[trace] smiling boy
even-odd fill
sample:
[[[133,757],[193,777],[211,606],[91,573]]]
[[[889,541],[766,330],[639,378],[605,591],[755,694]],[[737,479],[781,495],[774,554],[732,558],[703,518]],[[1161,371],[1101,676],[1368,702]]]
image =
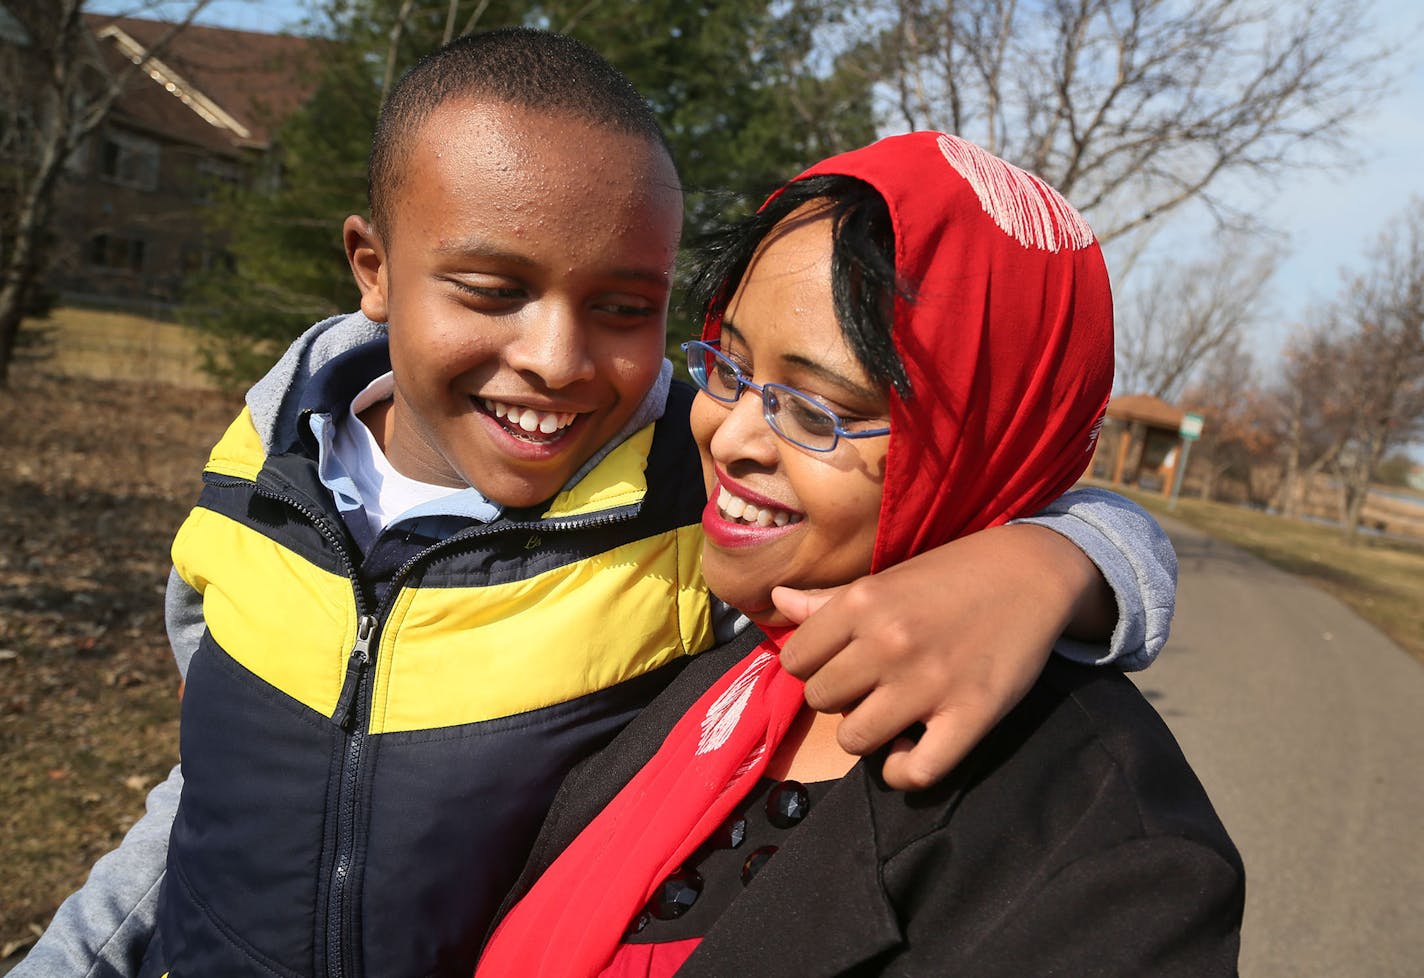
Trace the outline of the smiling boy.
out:
[[[369,320],[399,324],[389,335],[394,392],[363,416],[392,464],[404,474],[424,482],[454,487],[478,486],[486,497],[512,507],[536,505],[553,497],[582,463],[613,439],[650,391],[662,365],[667,305],[682,216],[681,185],[666,149],[643,132],[623,132],[559,115],[532,113],[519,105],[466,96],[443,100],[420,125],[426,136],[413,141],[383,174],[379,157],[373,164],[373,224],[353,215],[345,224],[345,244]]]
[[[568,767],[607,741],[696,653],[735,626],[706,591],[698,567],[703,490],[687,420],[691,391],[672,382],[661,352],[682,208],[676,172],[658,126],[629,82],[583,45],[538,31],[509,30],[462,39],[426,59],[402,80],[381,112],[371,158],[371,219],[348,218],[343,236],[365,314],[319,323],[258,388],[207,464],[203,494],[175,541],[169,630],[185,678],[180,770],[150,796],[150,812],[65,907],[17,974],[469,975],[486,929]],[[1052,637],[1103,588],[1091,564],[1057,535],[1028,526],[1015,553],[1021,594],[995,611],[1022,617]],[[1114,648],[1149,661],[1165,631],[1144,642],[1139,586],[1118,550],[1074,515],[1061,528],[1093,548],[1128,610]],[[930,617],[934,655],[974,595],[949,593],[927,609],[907,583],[899,601]],[[1170,558],[1148,522],[1136,558],[1158,576],[1170,614]],[[898,730],[926,716],[916,703],[880,696],[874,707]],[[873,648],[837,657],[883,690]],[[1002,712],[1017,693],[996,691],[986,713]]]

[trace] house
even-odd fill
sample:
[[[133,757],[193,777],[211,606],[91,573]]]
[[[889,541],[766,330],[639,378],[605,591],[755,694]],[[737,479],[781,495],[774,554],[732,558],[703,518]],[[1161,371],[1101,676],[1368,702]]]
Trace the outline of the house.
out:
[[[220,188],[277,179],[280,171],[273,140],[281,122],[300,106],[314,86],[311,65],[317,40],[201,26],[187,26],[132,79],[104,123],[71,157],[57,202],[46,285],[65,299],[156,312],[179,299],[185,278],[228,259],[221,241],[210,239],[202,216]],[[85,15],[97,64],[111,73],[138,61],[172,29],[170,24],[133,18]]]

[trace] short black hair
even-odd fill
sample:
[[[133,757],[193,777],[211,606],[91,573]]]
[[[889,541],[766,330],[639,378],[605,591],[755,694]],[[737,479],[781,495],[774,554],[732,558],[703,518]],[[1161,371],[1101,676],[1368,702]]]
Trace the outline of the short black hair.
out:
[[[823,201],[825,208],[815,213],[832,219],[832,297],[838,321],[854,356],[871,379],[907,398],[911,395],[910,381],[892,338],[895,299],[913,301],[913,290],[896,273],[894,231],[888,208],[880,194],[863,180],[837,175],[821,175],[790,183],[756,214],[705,234],[693,251],[688,307],[717,317],[723,314],[762,241],[782,220],[804,205]]]
[[[442,103],[453,98],[483,98],[538,111],[559,111],[624,134],[644,137],[673,158],[667,139],[645,99],[622,73],[590,47],[566,35],[517,26],[463,36],[430,53],[409,69],[392,89],[380,111],[374,131],[368,165],[368,201],[372,219],[379,233],[388,226],[390,203],[401,185],[402,173],[414,132]]]

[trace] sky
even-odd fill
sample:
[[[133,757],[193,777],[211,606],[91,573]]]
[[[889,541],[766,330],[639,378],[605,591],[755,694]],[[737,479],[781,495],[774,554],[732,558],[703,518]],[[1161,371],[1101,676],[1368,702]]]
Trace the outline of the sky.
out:
[[[1424,36],[1424,6],[1417,0],[1373,0],[1373,27],[1383,37],[1397,41],[1403,49],[1393,90],[1371,111],[1357,121],[1346,164],[1323,167],[1324,156],[1282,176],[1274,187],[1257,183],[1232,199],[1232,204],[1259,215],[1260,221],[1280,234],[1287,251],[1269,291],[1267,317],[1254,334],[1251,346],[1260,365],[1268,372],[1294,327],[1340,292],[1345,280],[1342,270],[1361,270],[1366,252],[1399,208],[1413,197],[1424,198]],[[204,13],[203,22],[235,28],[268,31],[297,27],[307,3],[295,0],[215,0]],[[1187,252],[1207,240],[1212,230],[1208,220],[1187,214],[1162,236]],[[87,8],[97,12],[132,12],[146,0],[91,0]],[[168,5],[181,13],[184,3]]]

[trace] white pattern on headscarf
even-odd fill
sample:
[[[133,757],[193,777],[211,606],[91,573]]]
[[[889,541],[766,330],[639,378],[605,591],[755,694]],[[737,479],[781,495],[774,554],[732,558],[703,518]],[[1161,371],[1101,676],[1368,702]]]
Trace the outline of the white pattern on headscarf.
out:
[[[1003,230],[1025,246],[1056,253],[1066,247],[1076,250],[1086,247],[1094,241],[1094,234],[1084,218],[1055,190],[1039,178],[992,155],[976,145],[954,136],[942,133],[937,140],[939,148],[949,163],[974,189],[986,214]]]

